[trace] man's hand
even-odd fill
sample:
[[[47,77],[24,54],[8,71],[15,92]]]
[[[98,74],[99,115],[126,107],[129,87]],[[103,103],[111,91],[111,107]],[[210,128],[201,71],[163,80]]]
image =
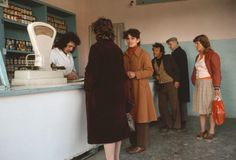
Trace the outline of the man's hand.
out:
[[[153,77],[157,80],[160,80],[160,76],[158,75],[157,75]]]
[[[175,89],[176,87],[178,89],[180,85],[180,83],[178,82],[174,82]]]

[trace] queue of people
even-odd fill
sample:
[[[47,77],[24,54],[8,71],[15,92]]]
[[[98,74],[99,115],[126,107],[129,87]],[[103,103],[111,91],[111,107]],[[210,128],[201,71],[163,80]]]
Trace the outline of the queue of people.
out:
[[[166,42],[172,52],[171,54],[165,54],[165,48],[161,43],[155,42],[152,47],[154,57],[151,61],[149,53],[140,47],[141,42],[139,29],[131,28],[124,32],[123,37],[127,43],[128,48],[124,53],[114,42],[115,37],[111,19],[100,18],[92,24],[93,33],[95,33],[97,42],[91,46],[89,53],[88,63],[86,67],[85,76],[86,106],[87,115],[88,143],[93,144],[104,144],[106,160],[119,160],[122,139],[130,138],[130,146],[125,150],[131,154],[139,153],[144,151],[148,148],[149,134],[149,124],[157,120],[157,114],[149,83],[151,76],[155,80],[156,86],[155,90],[158,94],[158,105],[160,116],[161,125],[160,132],[165,133],[171,130],[178,131],[182,131],[186,129],[188,106],[187,104],[190,100],[189,79],[187,54],[181,47],[176,37],[169,38]],[[211,103],[215,96],[220,96],[221,72],[220,57],[211,47],[209,39],[206,35],[198,35],[193,41],[198,52],[192,74],[192,84],[194,85],[193,102],[193,111],[199,114],[200,130],[196,137],[198,139],[212,140],[215,136],[215,124],[212,117]],[[54,65],[66,67],[65,76],[69,79],[75,79],[79,77],[74,67],[72,53],[76,46],[80,44],[80,40],[78,36],[73,33],[67,33],[56,43],[51,54],[51,60]],[[131,131],[128,123],[127,112],[132,116],[135,128],[136,129]],[[206,120],[209,116],[210,126],[209,130],[206,129]],[[171,110],[168,109],[170,103]]]

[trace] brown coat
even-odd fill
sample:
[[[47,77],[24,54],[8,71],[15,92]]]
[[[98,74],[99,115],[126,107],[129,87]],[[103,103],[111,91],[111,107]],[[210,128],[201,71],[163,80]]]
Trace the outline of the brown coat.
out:
[[[126,94],[126,76],[125,71],[123,65],[123,53],[119,47],[111,40],[101,40],[91,46],[89,55],[89,59],[88,63],[86,67],[85,78],[86,104],[87,117],[88,143],[93,144],[98,144],[111,143],[119,141],[128,137],[129,135],[129,129],[126,114],[126,103],[127,99]]]
[[[149,84],[148,80],[153,74],[153,70],[149,54],[145,51],[142,48],[138,47],[133,54],[128,54],[128,51],[125,52],[124,59],[124,63],[125,71],[131,71],[135,72],[136,77],[135,78],[130,80],[130,84],[131,96],[133,100],[135,105],[131,112],[136,123],[146,123],[157,120],[157,117],[153,100],[153,98]]]

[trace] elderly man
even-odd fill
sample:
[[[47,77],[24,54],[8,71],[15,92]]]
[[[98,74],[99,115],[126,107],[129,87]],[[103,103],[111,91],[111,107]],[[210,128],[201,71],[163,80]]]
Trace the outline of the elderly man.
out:
[[[190,100],[189,81],[188,66],[188,62],[186,53],[179,45],[178,41],[176,37],[169,38],[166,42],[171,50],[172,50],[172,56],[178,66],[180,75],[180,84],[178,90],[178,94],[179,104],[181,116],[182,129],[185,129],[187,118],[187,104]]]

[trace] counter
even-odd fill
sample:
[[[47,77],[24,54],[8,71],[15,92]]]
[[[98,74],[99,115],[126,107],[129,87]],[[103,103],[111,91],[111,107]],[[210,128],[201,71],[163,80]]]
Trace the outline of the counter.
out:
[[[58,91],[69,90],[83,89],[83,82],[76,82],[74,83],[69,83],[65,85],[61,85],[45,86],[22,86],[12,87],[7,90],[0,90],[0,97],[9,96],[15,96],[31,94],[43,93],[50,92]]]
[[[71,83],[66,85],[45,87],[13,87],[6,91],[0,91],[0,131],[0,159],[9,160],[69,160],[97,146],[87,144],[87,129],[86,118],[85,97],[85,93],[83,89],[83,82],[78,83]]]
[[[86,118],[85,95],[83,87],[83,82],[77,82],[75,83],[69,83],[66,85],[48,86],[28,87],[13,87],[5,91],[0,91],[0,160],[69,160],[90,150],[97,147],[96,145],[91,145],[87,144],[87,129]],[[151,88],[153,89],[154,81],[150,79],[149,83]]]

